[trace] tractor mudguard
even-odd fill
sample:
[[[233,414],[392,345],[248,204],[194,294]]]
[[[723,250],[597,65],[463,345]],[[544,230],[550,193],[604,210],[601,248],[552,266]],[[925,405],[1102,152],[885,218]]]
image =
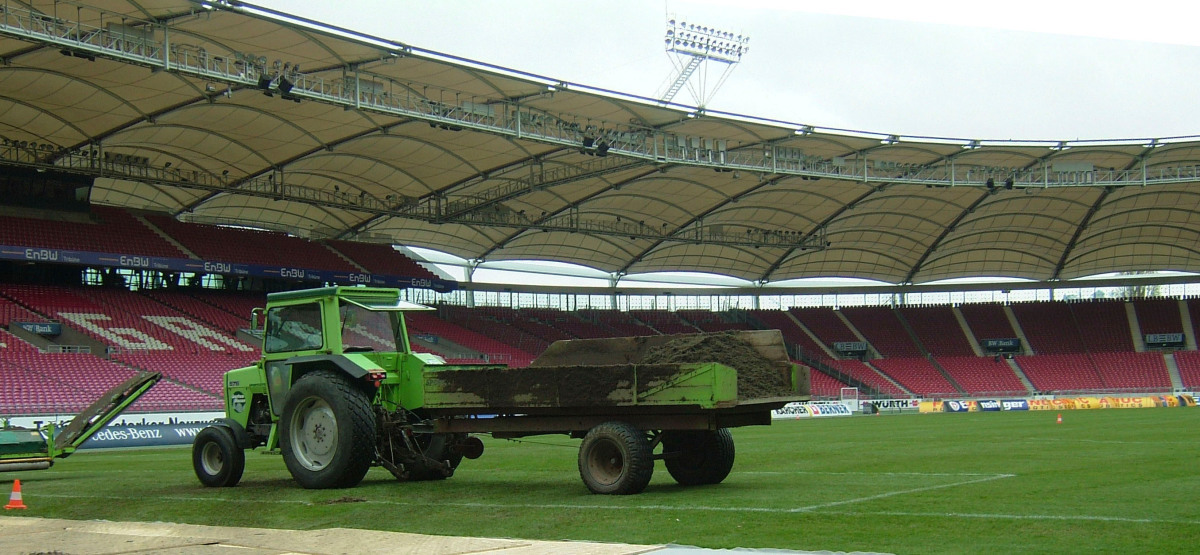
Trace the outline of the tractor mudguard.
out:
[[[293,357],[284,361],[293,368],[292,379],[293,383],[298,378],[296,370],[302,369],[308,366],[315,366],[326,367],[328,366],[320,363],[330,363],[346,374],[353,378],[361,378],[367,375],[371,370],[355,362],[345,355],[310,355]]]
[[[358,380],[365,377],[372,371],[378,371],[379,367],[359,354],[349,355],[321,354],[323,355],[308,355],[292,357],[284,360],[266,363],[266,373],[272,411],[276,417],[280,416],[284,401],[293,384],[309,371],[334,368],[353,379]]]
[[[254,448],[253,442],[243,426],[235,420],[228,418],[218,418],[211,425],[228,429],[232,434],[236,444],[243,449],[250,449]]]

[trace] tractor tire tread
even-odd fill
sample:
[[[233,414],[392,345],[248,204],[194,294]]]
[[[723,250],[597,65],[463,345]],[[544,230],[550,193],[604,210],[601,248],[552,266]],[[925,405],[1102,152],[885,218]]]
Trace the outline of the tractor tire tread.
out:
[[[318,370],[307,374],[298,379],[292,387],[292,392],[312,386],[338,399],[325,399],[331,406],[344,405],[348,435],[339,433],[339,450],[348,450],[333,456],[342,460],[319,472],[308,471],[293,467],[290,450],[290,440],[281,441],[285,459],[293,476],[301,486],[310,489],[330,489],[354,487],[363,479],[374,461],[375,431],[375,418],[370,400],[364,392],[350,383],[344,374],[330,370]],[[280,424],[286,436],[292,414],[289,409],[292,402],[290,398],[285,404]],[[324,471],[332,472],[333,476],[319,476]],[[324,383],[311,386],[307,384],[320,381]]]

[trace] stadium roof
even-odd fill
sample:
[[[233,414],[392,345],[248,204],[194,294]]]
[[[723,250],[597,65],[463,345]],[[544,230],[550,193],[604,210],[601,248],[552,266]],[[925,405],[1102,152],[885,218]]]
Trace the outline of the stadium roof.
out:
[[[248,225],[308,235],[422,246],[477,260],[548,260],[577,263],[619,275],[666,271],[711,272],[765,283],[807,277],[855,277],[903,284],[982,275],[1051,280],[1122,271],[1200,270],[1200,137],[1099,141],[980,141],[851,132],[703,111],[581,86],[457,58],[235,2],[97,0],[89,2],[9,2],[0,20],[0,163],[95,175],[92,202],[167,211],[191,221]]]

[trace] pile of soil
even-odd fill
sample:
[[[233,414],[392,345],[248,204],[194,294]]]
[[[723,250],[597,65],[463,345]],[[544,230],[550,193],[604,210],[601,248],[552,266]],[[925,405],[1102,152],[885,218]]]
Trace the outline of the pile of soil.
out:
[[[738,377],[738,398],[744,400],[795,395],[789,388],[790,378],[778,363],[764,357],[751,346],[742,341],[733,333],[725,332],[682,336],[648,350],[639,364],[670,364],[716,362],[736,369]]]
[[[679,375],[679,363],[718,363],[736,369],[739,401],[796,396],[790,388],[790,365],[785,361],[766,358],[734,332],[582,340],[574,340],[551,354],[552,347],[530,367],[518,368],[487,366],[438,372],[427,378],[427,393],[453,394],[444,409],[454,406],[487,407],[504,410],[564,407],[596,407],[630,405],[640,396]]]

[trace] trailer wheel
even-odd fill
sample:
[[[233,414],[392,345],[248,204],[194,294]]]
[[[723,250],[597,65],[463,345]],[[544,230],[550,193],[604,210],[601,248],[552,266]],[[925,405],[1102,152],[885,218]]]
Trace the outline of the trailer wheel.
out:
[[[644,432],[629,424],[622,422],[608,422],[593,427],[584,438],[580,448],[578,463],[581,478],[592,493],[621,495],[634,494],[643,491],[651,479],[654,465],[651,447]]]
[[[681,485],[685,486],[715,484],[722,482],[731,471],[735,457],[734,440],[728,429],[723,428],[715,431],[670,431],[663,434],[663,457],[665,466],[670,475]]]
[[[228,429],[217,426],[209,426],[200,431],[193,443],[193,464],[195,473],[203,485],[210,487],[233,487],[240,481],[245,467],[245,453],[236,443],[232,434]]]
[[[364,391],[355,387],[340,373],[322,370],[303,375],[292,387],[284,404],[280,422],[280,446],[285,463],[294,479],[304,488],[317,489],[352,487],[358,484],[366,474],[373,460],[375,437],[375,423],[369,399]]]
[[[443,480],[453,475],[454,471],[461,462],[463,457],[462,453],[453,453],[450,448],[455,434],[418,434],[416,439],[418,446],[422,448],[424,456],[439,462],[449,463],[448,473],[442,469],[421,463],[417,463],[409,466],[409,481]]]

